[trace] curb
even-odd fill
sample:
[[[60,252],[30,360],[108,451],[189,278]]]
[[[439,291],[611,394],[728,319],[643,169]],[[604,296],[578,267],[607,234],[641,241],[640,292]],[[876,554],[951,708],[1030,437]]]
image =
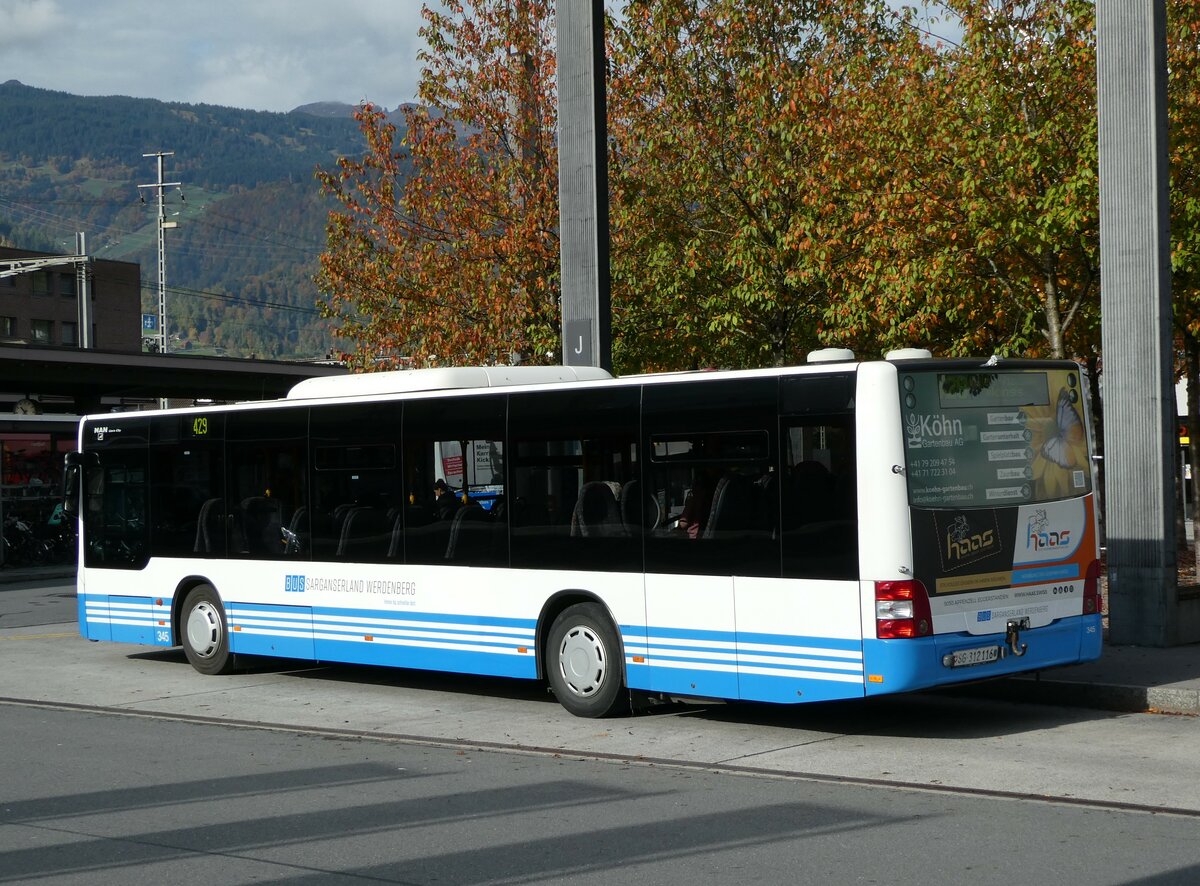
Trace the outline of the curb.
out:
[[[983,683],[961,690],[979,696],[1008,701],[1057,705],[1125,713],[1157,713],[1200,716],[1200,689],[1168,686],[1144,686],[1047,679],[1038,674],[1025,676],[1004,678],[991,683]]]
[[[49,580],[75,580],[77,572],[75,566],[68,566],[23,568],[21,567],[0,567],[0,585],[32,581]]]

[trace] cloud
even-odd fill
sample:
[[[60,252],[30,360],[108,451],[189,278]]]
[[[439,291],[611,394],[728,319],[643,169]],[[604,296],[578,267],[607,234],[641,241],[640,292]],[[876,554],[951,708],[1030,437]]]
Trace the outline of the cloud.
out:
[[[66,20],[56,0],[0,0],[0,47],[7,52],[10,47],[21,48],[33,44],[40,45],[52,38],[64,25]]]
[[[390,108],[415,98],[419,76],[420,0],[208,0],[204,3],[165,3],[147,0],[0,0],[0,82],[12,78],[33,86],[89,95],[116,94],[281,111],[310,102],[328,100],[355,103],[365,98]]]

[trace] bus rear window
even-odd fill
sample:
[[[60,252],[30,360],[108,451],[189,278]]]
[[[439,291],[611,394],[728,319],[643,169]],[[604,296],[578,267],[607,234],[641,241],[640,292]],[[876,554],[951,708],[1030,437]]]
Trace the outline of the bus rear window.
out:
[[[1079,371],[1069,369],[960,372],[902,372],[901,392],[910,503],[914,506],[935,508],[1002,507],[1074,497],[1091,492],[1091,474]]]

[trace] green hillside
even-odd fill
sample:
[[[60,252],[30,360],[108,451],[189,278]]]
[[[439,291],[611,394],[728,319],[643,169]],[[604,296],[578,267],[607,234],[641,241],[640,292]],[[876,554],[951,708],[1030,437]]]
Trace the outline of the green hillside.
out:
[[[183,183],[166,193],[166,213],[179,227],[167,231],[168,318],[176,347],[231,355],[287,358],[320,356],[334,344],[330,325],[313,308],[318,295],[312,279],[324,240],[324,224],[329,205],[321,196],[313,175],[316,165],[331,167],[338,156],[362,152],[362,137],[349,116],[320,116],[300,111],[283,114],[121,97],[82,97],[6,82],[0,88],[0,243],[37,250],[72,252],[75,231],[86,231],[91,254],[142,263],[144,310],[156,311],[156,210],[154,192],[136,187],[156,181],[156,160],[141,155],[158,151],[175,151],[166,161],[164,179]]]

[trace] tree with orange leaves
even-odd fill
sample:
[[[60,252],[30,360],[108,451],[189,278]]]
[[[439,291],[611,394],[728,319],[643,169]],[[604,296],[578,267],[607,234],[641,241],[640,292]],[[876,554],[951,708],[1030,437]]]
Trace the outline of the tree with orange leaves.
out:
[[[326,296],[319,307],[340,324],[339,335],[358,344],[347,360],[354,368],[559,361],[557,197],[557,159],[555,139],[553,0],[447,0],[442,12],[424,8],[421,106],[403,108],[403,133],[382,110],[365,103],[356,114],[368,146],[362,158],[340,158],[335,169],[318,172],[323,189],[341,204],[330,215],[318,283]]]
[[[946,20],[961,30],[961,43],[926,41],[925,50],[911,55],[908,73],[882,90],[875,124],[864,130],[875,147],[865,154],[878,157],[894,171],[871,200],[875,208],[858,272],[862,284],[850,313],[851,327],[875,329],[885,345],[921,344],[943,353],[1095,357],[1099,347],[1099,233],[1094,21],[1092,3],[1082,0],[942,0]]]
[[[917,44],[884,4],[863,0],[787,0],[766,4],[729,0],[661,0],[651,4],[631,3],[612,30],[610,99],[614,305],[618,362],[654,368],[684,368],[701,365],[756,366],[801,362],[804,352],[841,332],[832,328],[859,246],[854,240],[866,210],[853,194],[863,186],[859,112],[875,113],[875,105],[864,101],[901,43]]]

